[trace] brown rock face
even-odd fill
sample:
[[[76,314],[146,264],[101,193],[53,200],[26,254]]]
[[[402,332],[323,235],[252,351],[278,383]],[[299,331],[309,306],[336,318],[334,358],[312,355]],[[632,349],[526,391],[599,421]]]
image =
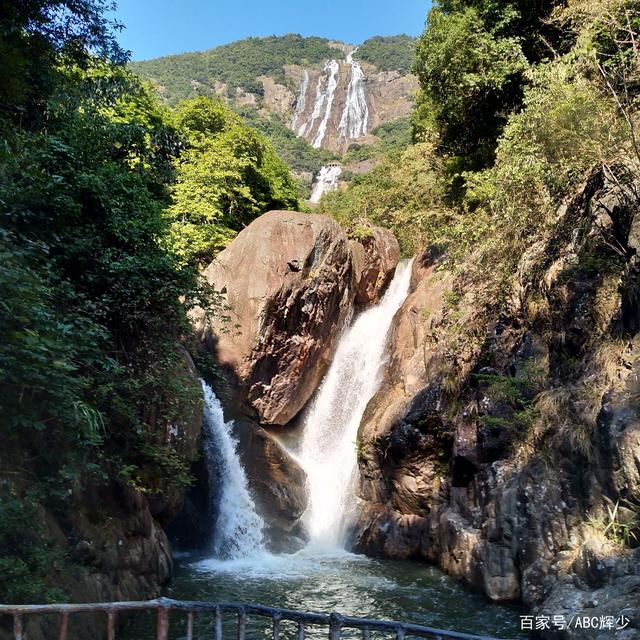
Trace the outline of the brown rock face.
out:
[[[367,91],[368,101],[370,106],[371,120],[370,126],[371,131],[381,124],[409,116],[414,106],[413,97],[418,89],[418,78],[414,75],[401,75],[398,71],[376,72],[371,68],[364,68],[368,76]]]
[[[370,234],[356,242],[352,242],[352,248],[357,275],[356,304],[368,304],[378,302],[382,293],[391,280],[400,257],[400,249],[397,239],[390,231],[380,228],[372,228]]]
[[[269,432],[251,423],[240,424],[241,452],[252,494],[255,500],[257,509],[266,523],[265,537],[270,550],[275,553],[294,552],[303,547],[306,541],[306,535],[300,519],[309,504],[305,485],[306,481],[306,473]]]
[[[559,210],[555,229],[522,257],[510,304],[499,318],[490,316],[491,305],[482,306],[482,290],[460,288],[455,276],[433,270],[428,261],[414,267],[414,289],[395,319],[385,380],[368,407],[359,432],[362,510],[354,531],[354,549],[374,555],[424,558],[482,590],[493,601],[519,600],[543,614],[626,616],[631,622],[621,638],[640,638],[640,614],[638,549],[613,548],[588,515],[607,518],[607,507],[618,505],[618,522],[632,523],[640,510],[640,414],[638,372],[640,365],[640,273],[637,195],[597,170],[573,199]],[[597,634],[578,629],[565,633],[568,638],[595,638]],[[515,401],[500,389],[518,389]],[[612,239],[621,250],[611,250]]]
[[[286,87],[277,83],[271,78],[267,76],[263,76],[259,78],[262,83],[264,92],[263,101],[267,110],[283,116],[289,116],[291,110],[291,106],[295,100],[295,95]]]
[[[333,353],[337,336],[349,313],[355,294],[353,265],[348,240],[336,222],[326,217],[293,212],[273,211],[262,216],[242,231],[229,247],[218,256],[205,272],[207,278],[223,295],[231,319],[226,323],[217,316],[210,324],[201,316],[196,319],[196,331],[231,375],[238,399],[262,425],[285,425],[300,411],[319,383]]]

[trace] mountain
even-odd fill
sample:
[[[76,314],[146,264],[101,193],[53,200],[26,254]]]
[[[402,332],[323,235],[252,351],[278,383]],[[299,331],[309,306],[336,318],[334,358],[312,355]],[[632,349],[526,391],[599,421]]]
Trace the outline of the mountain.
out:
[[[130,64],[135,72],[155,85],[161,98],[171,106],[183,99],[200,95],[216,95],[228,102],[272,138],[278,150],[299,174],[313,175],[325,163],[348,150],[354,144],[371,144],[379,141],[374,131],[381,125],[407,117],[412,108],[417,79],[411,74],[416,40],[406,35],[371,38],[358,47],[321,38],[290,35],[246,39],[206,51],[169,56]]]

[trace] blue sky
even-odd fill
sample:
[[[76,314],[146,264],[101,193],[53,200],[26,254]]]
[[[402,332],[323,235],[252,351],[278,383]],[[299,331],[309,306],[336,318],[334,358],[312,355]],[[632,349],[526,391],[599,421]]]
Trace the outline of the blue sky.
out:
[[[132,52],[132,59],[137,60],[177,53],[207,49],[250,36],[280,35],[293,32],[305,35],[316,35],[358,44],[372,35],[391,35],[402,33],[417,35],[421,32],[430,4],[429,0],[272,0],[117,0],[116,16],[127,28],[118,35],[121,45]]]

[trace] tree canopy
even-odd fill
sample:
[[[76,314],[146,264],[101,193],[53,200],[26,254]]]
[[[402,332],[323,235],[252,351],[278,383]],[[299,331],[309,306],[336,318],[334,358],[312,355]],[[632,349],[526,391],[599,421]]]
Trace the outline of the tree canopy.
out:
[[[269,143],[220,103],[203,98],[183,104],[174,113],[159,103],[156,95],[125,67],[126,56],[118,46],[106,12],[111,4],[102,0],[66,0],[57,2],[0,2],[0,75],[0,435],[7,451],[0,461],[0,600],[6,602],[45,601],[62,597],[54,569],[74,561],[49,534],[51,517],[72,537],[72,511],[87,488],[116,486],[149,495],[164,495],[190,484],[189,464],[167,436],[169,427],[192,419],[200,404],[200,388],[185,371],[184,348],[191,347],[188,311],[195,304],[215,313],[218,299],[200,276],[196,259],[208,256],[266,208],[295,204],[298,186]]]
[[[234,237],[236,233],[262,213],[271,209],[297,208],[299,186],[292,177],[289,169],[277,155],[269,141],[262,135],[245,124],[242,119],[219,100],[203,97],[181,102],[176,109],[172,120],[188,142],[188,149],[182,156],[177,166],[176,182],[172,189],[172,203],[167,212],[171,223],[171,242],[180,257],[187,261],[207,262]]]

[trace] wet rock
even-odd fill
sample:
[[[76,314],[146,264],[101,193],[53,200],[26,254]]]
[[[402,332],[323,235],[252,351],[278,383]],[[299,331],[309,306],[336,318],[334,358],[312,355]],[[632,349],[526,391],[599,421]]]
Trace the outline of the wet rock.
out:
[[[292,458],[272,434],[256,425],[246,422],[237,423],[240,436],[240,454],[243,461],[252,494],[258,511],[263,518],[266,526],[265,533],[268,545],[271,551],[277,553],[293,553],[303,547],[307,539],[306,532],[300,520],[309,503],[306,488],[306,474],[296,461]]]

